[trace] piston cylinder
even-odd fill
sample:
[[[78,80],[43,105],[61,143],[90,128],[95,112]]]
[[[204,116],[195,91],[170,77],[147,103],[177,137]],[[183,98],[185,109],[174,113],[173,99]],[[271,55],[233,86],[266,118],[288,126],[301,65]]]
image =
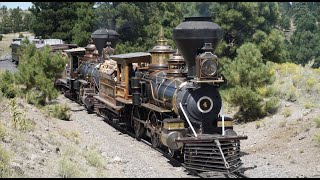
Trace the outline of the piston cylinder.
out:
[[[161,137],[160,137],[162,144],[173,150],[180,149],[183,145],[184,144],[180,142],[176,142],[176,139],[184,137],[185,130],[184,125],[184,121],[180,119],[164,119],[163,124],[164,122],[163,129],[161,132]]]

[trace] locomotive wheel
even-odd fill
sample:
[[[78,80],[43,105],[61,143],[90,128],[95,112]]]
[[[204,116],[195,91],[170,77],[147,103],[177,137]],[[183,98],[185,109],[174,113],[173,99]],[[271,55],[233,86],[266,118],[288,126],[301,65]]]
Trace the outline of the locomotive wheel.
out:
[[[153,147],[156,148],[160,146],[160,141],[157,133],[155,132],[157,127],[157,117],[155,113],[153,112],[150,119],[151,129],[152,127],[151,134],[151,142]]]
[[[132,117],[133,121],[133,126],[135,134],[137,139],[140,139],[143,135],[145,132],[145,128],[144,128],[142,123],[136,120],[135,121]],[[133,117],[135,117],[139,119],[141,119],[140,115],[139,110],[138,108],[134,108],[133,113]]]
[[[134,120],[134,129],[136,137],[137,138],[139,139],[143,136],[144,132],[144,127],[141,125],[143,124],[138,121]]]
[[[160,142],[158,137],[156,133],[155,133],[151,135],[151,139],[152,147],[156,148],[160,146]]]
[[[173,158],[174,157],[175,157],[177,153],[176,152],[176,151],[169,148],[168,149],[168,155]]]

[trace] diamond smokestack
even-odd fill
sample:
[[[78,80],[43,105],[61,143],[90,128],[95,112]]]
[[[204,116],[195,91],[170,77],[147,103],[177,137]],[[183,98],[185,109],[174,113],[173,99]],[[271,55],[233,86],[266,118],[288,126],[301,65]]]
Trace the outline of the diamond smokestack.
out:
[[[103,28],[101,28],[92,33],[91,37],[99,53],[99,55],[100,59],[102,55],[102,51],[104,47],[105,47],[107,42],[111,42],[111,47],[115,47],[118,40],[119,35],[116,31],[112,30],[110,30]]]
[[[173,38],[177,46],[184,58],[188,67],[188,78],[190,79],[194,78],[196,74],[195,69],[195,59],[198,54],[201,53],[201,48],[207,43],[212,43],[213,52],[222,39],[224,34],[222,29],[215,23],[213,23],[211,17],[186,17],[184,21],[177,26],[173,31]]]

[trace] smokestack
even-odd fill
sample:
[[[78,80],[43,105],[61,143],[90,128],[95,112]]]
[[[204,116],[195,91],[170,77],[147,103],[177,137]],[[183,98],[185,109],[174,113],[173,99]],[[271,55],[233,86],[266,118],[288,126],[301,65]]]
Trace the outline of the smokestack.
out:
[[[184,21],[176,27],[173,31],[173,38],[177,45],[177,46],[184,58],[188,67],[188,79],[192,79],[196,76],[195,67],[195,59],[197,55],[201,52],[201,48],[207,43],[212,43],[213,53],[223,37],[223,30],[215,23],[213,23],[211,17],[186,17]]]
[[[91,37],[99,53],[99,59],[101,59],[102,53],[102,51],[106,44],[106,42],[111,42],[111,47],[115,47],[118,40],[119,35],[116,31],[112,30],[110,30],[103,28],[101,28],[92,33]]]

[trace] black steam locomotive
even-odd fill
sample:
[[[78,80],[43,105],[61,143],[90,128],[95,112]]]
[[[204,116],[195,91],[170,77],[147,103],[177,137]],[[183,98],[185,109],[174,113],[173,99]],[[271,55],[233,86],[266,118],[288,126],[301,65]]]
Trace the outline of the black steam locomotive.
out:
[[[105,45],[110,41],[113,48],[116,44],[119,36],[114,30],[100,29],[94,32],[91,37],[94,44],[90,44],[86,47],[69,49],[64,51],[70,58],[70,62],[66,66],[65,77],[56,80],[55,84],[61,88],[66,96],[85,105],[88,110],[96,113],[135,134],[137,138],[144,138],[149,139],[153,147],[157,148],[166,149],[169,154],[175,157],[181,157],[187,169],[200,172],[217,171],[235,172],[239,170],[242,164],[240,158],[240,140],[247,139],[247,136],[237,135],[233,129],[232,118],[224,118],[222,103],[218,88],[225,80],[219,71],[218,57],[213,53],[223,36],[223,30],[208,17],[188,17],[173,30],[173,38],[181,54],[166,44],[162,31],[157,45],[148,52],[141,52],[111,55],[106,59],[102,58]]]

